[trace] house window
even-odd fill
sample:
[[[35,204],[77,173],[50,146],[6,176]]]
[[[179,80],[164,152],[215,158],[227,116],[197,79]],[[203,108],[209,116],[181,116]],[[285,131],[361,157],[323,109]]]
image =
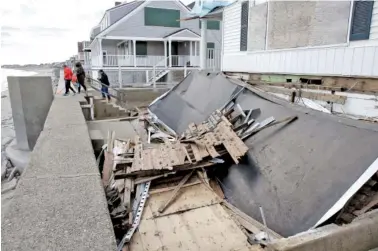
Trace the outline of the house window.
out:
[[[241,10],[241,19],[240,46],[240,51],[245,51],[247,50],[248,30],[248,15],[249,3],[250,2],[246,1],[242,3]]]
[[[363,40],[369,39],[371,22],[374,1],[354,1],[353,6],[353,11],[351,23],[350,37],[350,41]]]
[[[211,43],[207,43],[207,50],[208,48],[207,53],[207,58],[210,59],[214,59],[214,52],[215,44],[210,42]]]
[[[153,26],[172,27],[180,27],[180,11],[171,9],[154,8],[144,7],[144,12],[145,26]]]
[[[220,21],[211,20],[207,20],[207,29],[210,30],[220,30]],[[201,20],[199,20],[199,27],[201,30]]]
[[[147,42],[143,41],[137,41],[136,44],[136,55],[142,56],[146,56],[147,54]]]
[[[208,43],[207,44],[207,49],[214,49],[215,48],[215,44],[211,42],[210,42]]]

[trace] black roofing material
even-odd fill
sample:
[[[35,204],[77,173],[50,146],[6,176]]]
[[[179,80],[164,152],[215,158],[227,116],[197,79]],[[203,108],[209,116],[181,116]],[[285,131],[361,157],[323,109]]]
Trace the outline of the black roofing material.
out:
[[[261,114],[257,121],[273,116],[278,120],[287,117],[297,115],[298,119],[294,122],[287,125],[277,125],[263,130],[245,141],[250,149],[244,163],[233,165],[229,168],[227,176],[221,179],[225,194],[230,202],[252,217],[262,222],[259,206],[263,207],[268,227],[284,236],[289,236],[309,229],[315,225],[320,219],[341,197],[378,157],[378,129],[377,125],[341,118],[283,102],[274,98],[270,101],[248,91],[243,93],[238,97],[237,101],[244,110],[260,108]],[[150,108],[161,120],[173,129],[181,133],[192,122],[198,123],[205,119],[209,114],[226,103],[232,95],[236,87],[220,75],[207,77],[205,73],[198,74],[194,73],[175,88],[164,98]]]
[[[154,114],[169,127],[179,134],[180,134],[186,130],[189,123],[200,123],[206,119],[212,112],[223,106],[240,87],[229,82],[229,81],[219,74],[199,73],[194,73],[189,75],[166,96],[149,107],[150,111]]]

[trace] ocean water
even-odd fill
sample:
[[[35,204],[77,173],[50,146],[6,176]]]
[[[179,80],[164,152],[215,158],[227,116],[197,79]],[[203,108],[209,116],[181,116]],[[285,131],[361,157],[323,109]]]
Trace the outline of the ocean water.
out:
[[[14,139],[15,135],[12,116],[12,112],[10,102],[8,90],[8,86],[7,77],[10,76],[31,76],[39,74],[34,71],[28,71],[9,69],[5,69],[1,68],[1,157],[2,163],[4,163],[5,157],[5,149],[11,142]]]

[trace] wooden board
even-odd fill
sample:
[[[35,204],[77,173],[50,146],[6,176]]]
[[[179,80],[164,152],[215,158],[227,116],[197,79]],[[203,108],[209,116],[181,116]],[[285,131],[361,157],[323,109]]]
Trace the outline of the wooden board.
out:
[[[300,92],[300,96],[304,98],[306,98],[314,100],[327,101],[340,104],[345,104],[347,97],[345,96],[330,94],[314,92],[307,91],[301,90]],[[268,92],[277,93],[283,94],[291,96],[293,92],[297,92],[296,95],[298,98],[299,94],[298,90],[294,89],[279,88],[271,86],[267,86],[265,85],[263,86],[257,86],[261,89]]]

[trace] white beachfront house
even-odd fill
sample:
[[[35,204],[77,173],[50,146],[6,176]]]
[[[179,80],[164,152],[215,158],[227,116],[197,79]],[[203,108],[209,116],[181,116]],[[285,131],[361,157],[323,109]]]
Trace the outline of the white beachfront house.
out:
[[[170,1],[159,1],[148,0],[144,1],[135,1],[123,3],[119,3],[114,7],[106,11],[100,23],[91,30],[91,69],[95,77],[98,69],[104,69],[110,78],[111,84],[116,87],[136,83],[149,83],[161,80],[165,77],[165,81],[173,80],[178,73],[180,81],[188,69],[197,69],[201,67],[200,55],[201,27],[199,19],[182,21],[190,15],[190,8],[178,0]],[[207,58],[203,67],[213,70],[220,70],[220,52],[222,43],[221,22],[211,20],[207,22],[206,50]]]

